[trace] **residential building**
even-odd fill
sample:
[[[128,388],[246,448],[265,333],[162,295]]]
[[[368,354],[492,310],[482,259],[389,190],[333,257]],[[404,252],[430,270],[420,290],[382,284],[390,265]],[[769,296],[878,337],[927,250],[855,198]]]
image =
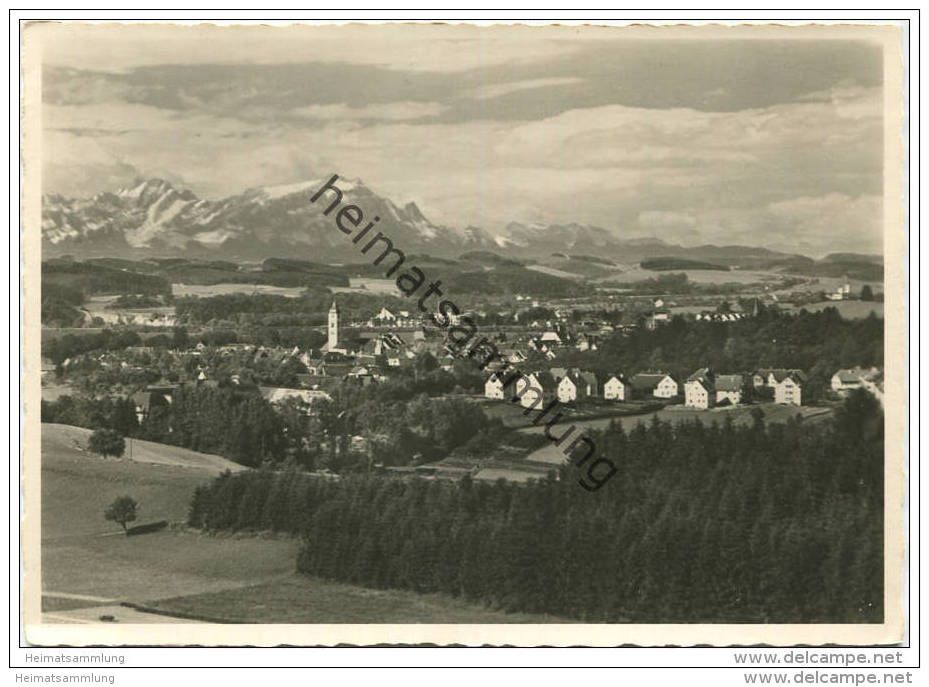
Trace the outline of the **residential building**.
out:
[[[614,374],[609,377],[603,387],[603,395],[605,399],[611,400],[626,401],[631,399],[632,393],[632,387],[622,374]]]
[[[495,372],[486,380],[484,392],[485,397],[493,399],[504,400],[503,383],[500,377]]]
[[[544,390],[540,381],[534,373],[529,373],[521,376],[516,379],[515,386],[515,397],[523,408],[533,408],[542,406],[544,402],[543,396]]]
[[[556,393],[559,402],[566,403],[575,401],[579,398],[584,398],[586,395],[587,384],[576,374],[571,372],[562,377],[558,385]]]
[[[805,375],[795,373],[791,373],[778,382],[774,388],[774,398],[776,403],[800,406],[803,402],[803,387],[806,381]]]
[[[658,398],[675,398],[678,394],[678,384],[671,376],[665,373],[640,373],[633,376],[630,381],[635,393],[641,396],[650,396]]]
[[[796,369],[786,369],[780,368],[778,369],[760,369],[753,374],[752,383],[755,388],[765,387],[774,388],[784,379],[792,374],[801,375],[804,382],[807,380],[802,370]]]
[[[856,368],[841,369],[835,372],[831,378],[830,385],[832,390],[837,393],[844,395],[851,391],[862,387],[866,381],[870,381],[877,377],[880,372],[880,368],[868,368],[854,367]]]
[[[727,402],[731,405],[737,405],[743,403],[744,376],[739,374],[729,374],[725,375],[718,375],[715,380],[716,404]]]
[[[670,311],[663,309],[657,309],[647,315],[645,319],[645,327],[649,330],[653,330],[657,328],[657,326],[670,323],[671,318]]]
[[[701,409],[707,409],[715,405],[716,396],[714,383],[715,378],[709,368],[700,368],[689,377],[685,383],[685,406]]]

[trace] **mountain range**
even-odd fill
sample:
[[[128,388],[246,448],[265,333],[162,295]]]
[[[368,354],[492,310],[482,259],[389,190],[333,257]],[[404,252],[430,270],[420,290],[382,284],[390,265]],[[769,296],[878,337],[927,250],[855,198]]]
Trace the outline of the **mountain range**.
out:
[[[204,200],[161,179],[140,180],[128,187],[87,198],[69,198],[54,194],[43,195],[43,256],[121,257],[178,256],[233,260],[258,260],[271,256],[288,256],[320,261],[359,261],[359,248],[335,227],[334,214],[323,215],[323,202],[312,203],[310,198],[327,180],[318,179],[290,185],[256,188],[219,200]],[[431,222],[413,202],[401,206],[375,193],[361,181],[340,178],[336,185],[344,192],[343,204],[351,202],[361,207],[366,217],[380,216],[378,227],[401,250],[449,258],[468,251],[483,250],[524,260],[546,257],[559,252],[585,253],[630,262],[657,256],[687,256],[742,267],[764,267],[779,263],[794,265],[814,261],[804,256],[748,246],[708,246],[684,247],[653,238],[623,237],[619,232],[584,224],[525,224],[513,221],[497,234],[472,225],[461,229]]]

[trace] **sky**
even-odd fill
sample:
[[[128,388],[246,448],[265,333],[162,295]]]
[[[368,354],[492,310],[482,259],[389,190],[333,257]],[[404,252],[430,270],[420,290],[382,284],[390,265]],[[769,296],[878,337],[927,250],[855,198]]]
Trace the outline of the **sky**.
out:
[[[348,26],[296,27],[68,26],[51,24],[35,27],[42,60],[43,191],[81,197],[129,185],[137,178],[162,177],[205,198],[217,198],[256,188],[337,175],[358,179],[398,204],[414,201],[433,222],[498,231],[510,222],[595,224],[626,238],[655,237],[685,245],[737,243],[800,251],[815,256],[837,251],[882,252],[882,54],[880,45],[863,40],[762,38],[734,33],[711,39],[705,34],[589,27]]]

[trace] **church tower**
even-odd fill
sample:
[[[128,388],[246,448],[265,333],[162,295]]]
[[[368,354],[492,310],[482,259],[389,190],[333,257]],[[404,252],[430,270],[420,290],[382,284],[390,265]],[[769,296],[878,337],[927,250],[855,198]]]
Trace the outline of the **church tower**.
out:
[[[340,338],[339,319],[340,313],[337,304],[333,301],[328,314],[328,344],[327,348],[330,352],[339,350],[341,345]]]

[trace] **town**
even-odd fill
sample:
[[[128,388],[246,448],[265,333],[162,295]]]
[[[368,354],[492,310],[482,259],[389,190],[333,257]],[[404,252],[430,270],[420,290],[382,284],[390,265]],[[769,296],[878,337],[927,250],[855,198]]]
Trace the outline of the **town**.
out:
[[[375,471],[426,479],[459,478],[466,473],[478,480],[523,482],[558,472],[566,457],[548,454],[534,432],[528,413],[556,400],[562,407],[554,420],[576,435],[615,419],[628,427],[651,420],[719,422],[750,417],[742,410],[759,409],[771,419],[826,416],[850,392],[860,387],[882,400],[880,319],[843,320],[833,307],[811,312],[788,305],[768,286],[733,295],[639,297],[634,291],[596,290],[593,296],[548,297],[527,292],[509,299],[472,294],[468,307],[447,315],[449,331],[435,326],[432,314],[404,307],[403,293],[390,291],[387,280],[365,280],[382,290],[325,288],[291,289],[286,295],[262,292],[248,283],[229,290],[204,285],[198,296],[192,286],[155,284],[149,292],[90,297],[90,302],[69,306],[54,299],[56,279],[89,270],[118,279],[141,269],[128,261],[115,278],[106,264],[53,261],[45,266],[49,279],[43,365],[43,418],[99,429],[103,406],[130,405],[117,429],[124,435],[188,445],[229,455],[254,466],[290,458],[306,468],[336,477],[348,471]],[[254,429],[246,444],[262,446],[259,454],[246,456],[243,447],[225,446],[223,435],[189,436],[178,429],[192,420],[179,414],[182,406],[207,414],[211,403],[177,404],[178,397],[248,399],[275,422]],[[438,415],[450,414],[467,423],[455,439],[439,436],[435,428],[401,431],[397,405],[392,414],[371,405],[415,401]],[[811,328],[832,328],[841,327],[825,361],[821,350],[803,350],[783,337],[805,340]],[[466,354],[451,342],[453,329],[466,321],[480,327],[482,337]],[[747,343],[783,329],[782,338],[755,349]],[[65,308],[82,327],[57,328]],[[849,304],[867,303],[852,299],[847,281],[839,287]],[[495,450],[482,440],[491,434],[502,442]],[[507,386],[507,368],[518,371],[514,386]],[[693,339],[693,346],[679,348],[681,337]],[[877,308],[869,286],[863,294]]]
[[[824,277],[758,269],[733,255],[731,270],[701,270],[677,258],[629,264],[579,254],[520,260],[480,250],[451,258],[415,255],[455,298],[456,311],[425,312],[375,265],[275,258],[246,262],[195,259],[51,258],[43,263],[42,348],[43,525],[50,533],[80,531],[114,521],[131,540],[119,565],[166,570],[157,590],[139,590],[135,572],[121,583],[132,602],[169,617],[326,620],[306,598],[343,597],[340,585],[351,584],[363,617],[373,617],[367,590],[387,588],[411,608],[424,590],[444,594],[442,604],[490,604],[467,612],[481,622],[546,616],[606,620],[875,618],[881,607],[872,567],[881,542],[874,515],[882,504],[883,295],[872,263],[822,263],[822,271],[850,270],[855,276]],[[764,595],[748,598],[720,617],[716,584],[751,585],[786,556],[845,576],[840,611],[816,605],[794,611],[797,581],[788,574],[764,578]],[[188,558],[207,571],[215,560],[238,560],[244,576],[228,593],[214,591],[211,577],[188,599],[171,597],[168,585]],[[76,605],[68,594],[100,591],[96,560],[57,568],[44,583],[50,608]],[[683,586],[698,601],[687,611],[655,592],[637,604],[633,579]],[[594,566],[598,586],[579,596],[569,584],[555,590],[533,571],[551,568],[588,579]],[[126,619],[123,608],[96,610],[81,603],[62,617]],[[66,536],[47,544],[49,560],[70,560],[72,546]],[[833,563],[860,538],[858,561],[838,572]],[[79,548],[117,555],[110,540],[82,539]],[[173,554],[153,557],[147,539]]]

